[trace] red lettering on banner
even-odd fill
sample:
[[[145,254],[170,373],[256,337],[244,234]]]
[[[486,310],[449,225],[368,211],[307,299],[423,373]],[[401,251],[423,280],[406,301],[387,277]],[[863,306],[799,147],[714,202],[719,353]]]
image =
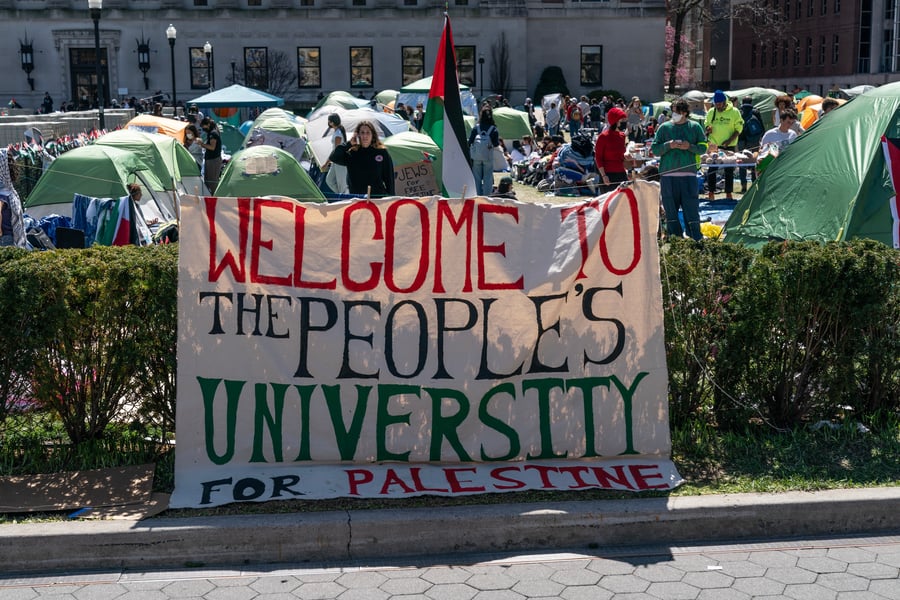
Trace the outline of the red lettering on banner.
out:
[[[466,274],[462,292],[472,292],[471,266],[472,262],[471,249],[474,204],[473,200],[465,200],[459,218],[455,219],[447,200],[438,201],[437,210],[436,247],[434,285],[433,293],[445,293],[442,276],[444,235],[444,223],[446,222],[454,234],[459,235],[464,225],[466,242],[465,269]]]
[[[541,487],[545,489],[555,489],[555,485],[550,481],[549,474],[553,472],[557,472],[560,470],[555,467],[547,467],[540,465],[528,465],[523,469],[526,471],[537,471],[540,477],[541,483]]]
[[[659,471],[659,465],[629,465],[628,469],[635,482],[636,485],[639,490],[658,489],[664,489],[668,488],[667,484],[650,485],[647,480],[656,479],[663,479],[663,475]],[[653,473],[645,473],[645,471],[653,469]]]
[[[609,196],[602,206],[601,215],[604,228],[600,236],[599,247],[602,261],[607,270],[617,275],[622,276],[629,274],[639,264],[641,257],[641,240],[640,219],[636,197],[633,190],[629,188],[623,188]],[[609,207],[614,200],[618,200],[622,194],[627,200],[631,217],[633,242],[632,261],[626,268],[620,269],[614,266],[610,259],[606,239],[610,217]]]
[[[505,242],[492,245],[487,243],[485,239],[485,219],[488,214],[511,215],[518,224],[518,208],[513,206],[486,204],[478,204],[478,237],[477,242],[478,280],[479,290],[486,290],[513,289],[519,290],[524,289],[524,279],[522,275],[514,282],[487,282],[487,275],[488,268],[485,262],[485,254],[498,254],[502,256],[506,256]]]
[[[599,208],[599,201],[593,200],[576,206],[561,209],[561,220],[565,220],[573,212],[576,216],[576,222],[579,240],[579,245],[581,252],[581,262],[578,274],[575,279],[582,279],[587,277],[583,269],[589,253],[589,247],[587,235],[586,218],[585,211],[589,208],[596,210]]]
[[[246,248],[249,235],[249,224],[250,198],[241,198],[237,200],[239,218],[238,241],[239,258],[236,262],[231,250],[226,251],[220,264],[216,264],[216,250],[218,235],[215,216],[216,207],[218,199],[214,197],[205,197],[204,199],[209,229],[209,268],[208,281],[213,282],[217,281],[226,268],[230,269],[234,282],[244,282],[246,277],[245,263],[246,259]]]
[[[464,484],[473,483],[469,481],[460,482],[457,475],[464,472],[477,473],[477,468],[472,468],[446,468],[442,469],[448,482],[450,485],[450,491],[454,493],[460,493],[485,492],[486,488],[484,486],[464,487]]]
[[[628,489],[633,489],[633,484],[629,481],[622,465],[617,465],[612,468],[614,474],[609,473],[606,467],[592,467],[591,469],[600,487],[611,489],[615,489],[617,484],[622,487]]]
[[[260,248],[263,248],[271,252],[274,244],[272,239],[262,239],[262,224],[267,221],[263,216],[264,209],[270,207],[288,211],[292,213],[294,204],[278,200],[268,199],[258,199],[254,202],[253,211],[253,236],[251,246],[251,259],[250,282],[255,283],[282,285],[292,285],[292,274],[282,275],[284,276],[266,275],[259,273]]]
[[[419,467],[410,468],[410,474],[414,487],[417,492],[439,492],[446,493],[450,490],[447,488],[429,488],[424,485],[421,480],[421,474],[420,476],[421,468]]]
[[[491,477],[499,481],[510,484],[506,485],[495,484],[495,488],[503,490],[512,489],[521,489],[526,487],[526,483],[519,480],[508,477],[504,474],[507,472],[513,472],[518,474],[521,470],[517,467],[503,467],[490,470]]]
[[[386,226],[385,269],[384,278],[387,288],[393,292],[400,293],[410,293],[418,291],[421,287],[427,276],[429,264],[429,220],[427,207],[415,200],[399,200],[389,205],[386,217]],[[419,213],[419,222],[421,235],[418,262],[418,268],[415,278],[407,288],[401,288],[394,279],[394,263],[396,247],[396,235],[397,213],[402,206],[411,206],[417,209]],[[408,248],[403,248],[403,255],[411,254]]]
[[[575,482],[573,485],[567,486],[571,489],[579,489],[589,487],[597,487],[593,484],[588,483],[583,479],[582,474],[589,472],[588,468],[584,466],[575,466],[567,467],[558,467],[558,472],[567,474],[571,476]]]
[[[305,236],[306,214],[307,209],[300,205],[295,206],[294,221],[294,233],[295,237],[294,248],[294,285],[299,288],[318,289],[336,289],[336,278],[326,281],[306,281],[302,279],[302,275],[305,246]]]
[[[410,494],[414,492],[413,488],[406,484],[394,469],[388,469],[385,475],[385,479],[382,487],[379,493],[382,495],[389,495],[391,487],[396,485],[401,487],[404,493]]]
[[[349,469],[345,471],[348,476],[349,490],[349,494],[356,496],[360,495],[359,487],[366,484],[371,483],[374,479],[374,475],[370,471],[363,469]]]
[[[368,212],[372,215],[375,228],[372,240],[383,240],[382,224],[377,206],[371,202],[359,202],[350,205],[343,213],[343,224],[341,240],[341,271],[342,283],[347,290],[355,292],[369,291],[375,288],[381,273],[382,263],[376,262],[370,262],[371,272],[369,279],[359,282],[352,280],[350,276],[349,269],[352,259],[350,255],[351,241],[351,217],[356,213],[362,211]]]

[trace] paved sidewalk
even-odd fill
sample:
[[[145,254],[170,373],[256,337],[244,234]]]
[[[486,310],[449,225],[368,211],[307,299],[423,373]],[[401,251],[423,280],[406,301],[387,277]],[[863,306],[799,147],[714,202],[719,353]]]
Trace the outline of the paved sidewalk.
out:
[[[493,552],[512,552],[657,544],[675,544],[795,536],[839,535],[900,530],[900,487],[775,494],[744,494],[596,501],[499,505],[190,518],[154,518],[139,522],[113,521],[86,521],[0,525],[0,573],[126,568],[136,569],[265,564]]]
[[[900,595],[900,535],[885,535],[847,538],[773,540],[764,542],[677,546],[614,547],[552,554],[476,555],[441,557],[418,556],[403,560],[373,560],[367,562],[156,571],[90,572],[0,578],[0,600],[51,598],[58,600],[103,600],[136,598],[142,600],[208,599],[305,600],[723,600],[777,599],[844,600],[896,600]]]

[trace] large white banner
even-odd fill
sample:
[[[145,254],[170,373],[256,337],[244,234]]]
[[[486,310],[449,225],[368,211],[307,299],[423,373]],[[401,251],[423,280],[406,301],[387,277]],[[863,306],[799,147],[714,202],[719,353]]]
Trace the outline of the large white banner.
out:
[[[604,197],[567,205],[535,205],[506,200],[421,198],[310,204],[284,199],[185,197],[181,203],[176,481],[171,507],[203,507],[233,502],[342,497],[405,497],[425,494],[456,495],[539,489],[667,490],[682,482],[670,459],[663,324],[657,243],[658,187],[638,181],[634,186]]]

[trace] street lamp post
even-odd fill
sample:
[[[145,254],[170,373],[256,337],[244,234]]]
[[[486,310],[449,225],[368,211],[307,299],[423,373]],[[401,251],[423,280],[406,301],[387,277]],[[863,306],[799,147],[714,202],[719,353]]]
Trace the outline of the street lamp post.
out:
[[[172,88],[172,99],[173,109],[177,115],[176,81],[175,64],[175,51],[174,51],[177,33],[176,29],[171,23],[166,30],[166,37],[167,37],[170,49],[171,68]]]
[[[478,61],[480,69],[480,75],[479,73],[480,81],[480,96],[483,101],[484,95],[484,66],[485,60],[483,55],[480,55]]]
[[[713,57],[709,59],[710,77],[710,83],[711,89],[715,89],[715,77],[714,75],[717,64],[717,60]]]
[[[101,66],[99,28],[99,21],[101,16],[102,6],[102,0],[88,0],[90,15],[94,25],[96,72],[97,95],[98,103],[98,117],[100,129],[105,129],[104,100]]]
[[[208,91],[213,92],[212,73],[211,57],[212,51],[212,47],[209,41],[204,44],[203,48],[206,58],[207,64],[208,86]]]

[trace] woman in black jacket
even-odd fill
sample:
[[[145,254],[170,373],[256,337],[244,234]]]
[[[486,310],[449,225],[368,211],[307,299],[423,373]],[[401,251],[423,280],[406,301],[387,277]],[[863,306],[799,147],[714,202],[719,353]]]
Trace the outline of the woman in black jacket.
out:
[[[349,192],[354,195],[365,195],[369,193],[373,197],[394,196],[394,169],[389,153],[379,139],[376,126],[371,121],[363,121],[358,124],[354,133],[348,143],[337,145],[328,159],[333,163],[346,166]]]

